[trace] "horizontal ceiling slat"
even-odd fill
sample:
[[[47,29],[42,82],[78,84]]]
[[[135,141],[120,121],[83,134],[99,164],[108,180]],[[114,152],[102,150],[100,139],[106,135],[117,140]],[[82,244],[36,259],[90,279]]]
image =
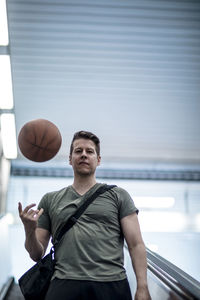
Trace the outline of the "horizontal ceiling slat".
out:
[[[87,10],[91,8],[97,11],[100,9],[118,9],[123,12],[128,9],[128,10],[135,9],[145,11],[145,10],[152,11],[158,11],[162,13],[164,9],[164,11],[173,12],[177,10],[182,13],[185,12],[196,11],[196,14],[200,12],[199,4],[199,0],[190,0],[192,1],[184,0],[178,0],[174,1],[174,0],[163,1],[157,0],[153,1],[145,0],[135,1],[129,0],[125,1],[117,0],[108,0],[110,1],[103,0],[100,2],[96,2],[92,0],[88,1],[89,0],[79,1],[75,0],[71,1],[57,1],[51,0],[35,1],[28,0],[24,1],[17,1],[17,8],[21,8],[21,6],[26,7],[34,8],[38,7],[41,9],[46,7],[46,10],[60,10],[60,8],[65,11],[69,6],[77,11],[79,7],[83,7]],[[15,0],[10,0],[9,3],[15,4]]]
[[[45,22],[51,20],[53,23],[60,24],[60,23],[67,24],[78,22],[78,24],[83,23],[90,24],[92,21],[95,24],[102,24],[106,21],[106,25],[112,24],[117,25],[117,24],[124,25],[142,25],[140,24],[155,26],[160,22],[160,25],[170,27],[174,26],[178,26],[178,27],[187,25],[191,27],[194,26],[194,28],[199,25],[199,19],[200,13],[196,11],[182,13],[179,11],[173,11],[173,13],[169,15],[168,11],[159,12],[155,12],[153,9],[151,16],[149,16],[149,11],[141,13],[137,9],[127,10],[123,15],[121,10],[119,14],[113,11],[112,14],[105,9],[101,12],[102,11],[88,12],[83,5],[79,11],[71,11],[70,7],[66,6],[66,10],[48,12],[45,8],[43,12],[39,6],[37,10],[28,8],[28,10],[24,10],[20,9],[18,15],[16,15],[14,10],[9,10],[10,17],[13,17],[14,22],[19,22],[23,20],[26,22],[30,19],[31,22]],[[22,17],[23,19],[19,18]]]

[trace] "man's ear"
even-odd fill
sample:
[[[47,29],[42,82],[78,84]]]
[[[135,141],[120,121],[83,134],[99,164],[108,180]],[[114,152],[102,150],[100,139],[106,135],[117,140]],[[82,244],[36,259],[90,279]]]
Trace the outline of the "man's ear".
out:
[[[69,164],[71,165],[72,164],[71,159],[71,155],[69,155]]]
[[[99,166],[101,162],[101,156],[99,155],[97,159],[97,166]]]

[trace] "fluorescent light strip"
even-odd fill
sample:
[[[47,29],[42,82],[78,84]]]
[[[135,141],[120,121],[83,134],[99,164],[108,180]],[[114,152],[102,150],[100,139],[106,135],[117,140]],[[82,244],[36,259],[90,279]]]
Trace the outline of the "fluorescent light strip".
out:
[[[0,0],[0,27],[1,31],[0,36],[0,45],[4,46],[8,45],[8,31],[7,16],[6,5],[6,1],[4,0]]]
[[[168,208],[173,207],[174,203],[175,203],[175,199],[172,197],[133,197],[135,204],[138,208]]]
[[[17,156],[17,151],[16,136],[15,119],[14,114],[6,113],[5,113],[1,115],[1,134],[3,150],[4,156],[8,159],[15,159]]]
[[[187,216],[182,213],[174,212],[144,212],[141,211],[139,215],[138,214],[142,232],[182,232],[186,230],[187,230],[188,222]]]
[[[195,227],[197,228],[195,228],[197,232],[200,232],[200,213],[198,213],[195,217]]]
[[[10,59],[9,55],[0,55],[0,108],[3,109],[12,109],[13,107],[13,96],[12,83],[11,68]]]

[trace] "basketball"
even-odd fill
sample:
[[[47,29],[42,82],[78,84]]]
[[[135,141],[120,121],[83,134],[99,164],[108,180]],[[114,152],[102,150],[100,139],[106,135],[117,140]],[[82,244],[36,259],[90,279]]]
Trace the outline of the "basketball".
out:
[[[51,159],[56,155],[60,148],[62,142],[62,138],[59,130],[56,125],[49,121],[44,119],[38,119],[27,122],[21,129],[18,136],[18,144],[21,151],[23,155],[27,158],[32,161],[39,162],[43,162],[47,161]]]

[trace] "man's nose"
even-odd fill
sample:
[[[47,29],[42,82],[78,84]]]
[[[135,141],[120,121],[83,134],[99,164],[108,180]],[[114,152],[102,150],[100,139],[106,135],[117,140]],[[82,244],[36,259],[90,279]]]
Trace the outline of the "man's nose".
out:
[[[81,157],[87,157],[87,152],[84,150],[83,149]]]

